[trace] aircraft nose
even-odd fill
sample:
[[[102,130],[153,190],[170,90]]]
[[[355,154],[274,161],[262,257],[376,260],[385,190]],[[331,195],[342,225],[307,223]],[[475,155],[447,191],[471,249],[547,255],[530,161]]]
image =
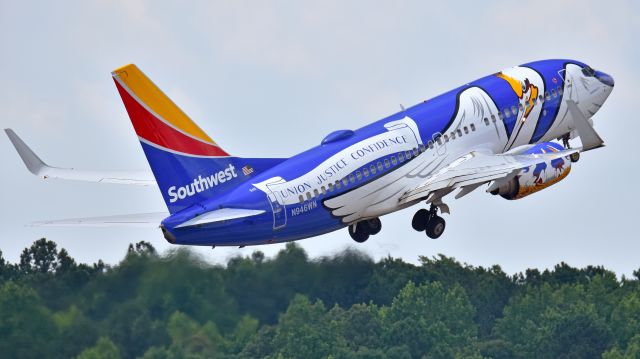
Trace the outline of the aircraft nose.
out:
[[[598,80],[603,83],[613,88],[615,83],[613,77],[610,75],[600,71],[596,71],[595,75]]]

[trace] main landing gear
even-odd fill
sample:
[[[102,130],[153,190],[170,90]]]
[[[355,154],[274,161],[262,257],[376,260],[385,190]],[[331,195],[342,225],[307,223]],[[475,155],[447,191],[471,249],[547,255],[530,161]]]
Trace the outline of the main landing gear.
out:
[[[379,233],[381,229],[381,222],[379,218],[372,218],[355,223],[348,226],[348,230],[349,234],[353,240],[359,243],[363,243],[368,239],[370,235],[375,235]]]
[[[567,134],[562,137],[564,147],[567,149],[570,149],[571,147],[569,143],[570,136],[571,135]],[[578,162],[580,158],[580,153],[578,152],[574,152],[576,153],[573,153],[569,156],[572,163],[574,163]]]
[[[432,203],[429,210],[425,209],[421,209],[416,212],[414,216],[412,221],[412,225],[413,229],[419,232],[425,231],[427,236],[433,239],[440,237],[444,231],[446,226],[445,220],[441,217],[437,215],[438,207]]]

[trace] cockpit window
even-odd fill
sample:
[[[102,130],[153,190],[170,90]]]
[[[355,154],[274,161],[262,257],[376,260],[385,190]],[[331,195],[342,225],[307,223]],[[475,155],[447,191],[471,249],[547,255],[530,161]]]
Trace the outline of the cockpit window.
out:
[[[595,70],[588,66],[586,66],[581,69],[583,70],[581,70],[584,75],[588,77],[592,77],[595,76]]]

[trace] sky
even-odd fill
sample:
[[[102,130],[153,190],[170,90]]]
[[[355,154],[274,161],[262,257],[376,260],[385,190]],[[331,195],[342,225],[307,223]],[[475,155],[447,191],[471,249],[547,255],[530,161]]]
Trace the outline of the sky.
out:
[[[391,255],[416,264],[419,257],[443,254],[475,266],[499,265],[510,274],[530,268],[550,268],[562,261],[574,266],[601,265],[627,276],[640,267],[640,239],[636,227],[640,189],[635,183],[640,174],[636,153],[640,126],[637,116],[638,95],[632,87],[640,82],[640,3],[636,1],[521,1],[453,2],[401,1],[397,2],[341,1],[304,2],[284,1],[254,2],[246,1],[101,1],[25,2],[0,0],[0,68],[4,69],[0,89],[0,126],[14,129],[48,164],[63,167],[128,170],[149,169],[109,72],[133,61],[229,154],[250,157],[289,157],[318,144],[326,134],[338,129],[356,129],[412,105],[504,68],[546,58],[568,58],[582,61],[615,77],[615,90],[593,120],[607,147],[585,153],[565,180],[537,194],[512,202],[477,191],[459,200],[450,198],[451,215],[444,215],[448,225],[443,237],[433,240],[411,229],[411,219],[418,206],[382,217],[382,232],[361,245],[351,241],[346,229],[298,242],[312,257],[331,255],[352,246],[377,259]],[[25,226],[38,220],[163,211],[165,207],[158,188],[40,180],[27,171],[5,135],[0,138],[0,199],[0,249],[7,260],[17,262],[22,249],[43,236],[56,242],[80,262],[104,261],[113,265],[122,259],[129,243],[146,240],[162,251],[175,247],[166,242],[158,229],[106,228],[50,228]],[[273,256],[284,244],[242,248],[193,248],[212,263],[223,263],[234,255],[248,255],[257,249]]]

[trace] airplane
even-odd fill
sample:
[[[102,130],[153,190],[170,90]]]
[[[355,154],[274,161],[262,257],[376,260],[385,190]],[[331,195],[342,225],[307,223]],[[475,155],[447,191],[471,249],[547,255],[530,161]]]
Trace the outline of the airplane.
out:
[[[345,129],[329,133],[318,145],[289,158],[243,158],[230,155],[207,135],[133,63],[112,71],[113,78],[152,172],[88,171],[46,165],[10,128],[5,131],[30,172],[40,177],[149,186],[157,185],[167,206],[167,212],[37,222],[33,225],[52,226],[159,226],[165,239],[172,244],[240,247],[298,240],[346,228],[351,238],[360,243],[382,231],[381,216],[416,205],[424,205],[412,216],[412,228],[434,239],[442,235],[446,226],[441,214],[450,212],[444,197],[458,190],[453,198],[458,199],[485,185],[488,193],[510,200],[520,199],[565,179],[582,152],[602,147],[605,143],[594,129],[592,118],[612,92],[615,80],[609,75],[576,60],[555,59],[532,62],[506,69],[463,85],[441,95],[400,111],[356,130]],[[582,146],[572,149],[569,140],[579,138]]]

